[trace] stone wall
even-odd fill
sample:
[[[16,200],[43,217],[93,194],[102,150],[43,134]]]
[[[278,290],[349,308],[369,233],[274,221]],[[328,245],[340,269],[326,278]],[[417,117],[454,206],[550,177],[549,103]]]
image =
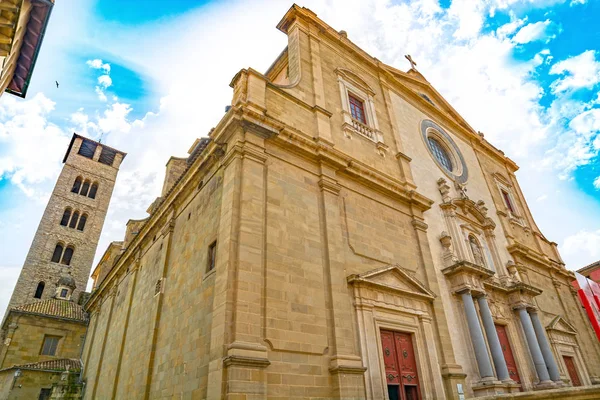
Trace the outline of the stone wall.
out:
[[[76,322],[37,315],[26,315],[13,312],[10,319],[6,321],[7,325],[17,325],[10,339],[10,346],[2,346],[5,352],[0,360],[0,369],[23,364],[34,363],[59,358],[67,358],[78,359],[81,353],[86,329],[85,323]],[[60,337],[55,356],[40,355],[45,335],[56,336]]]

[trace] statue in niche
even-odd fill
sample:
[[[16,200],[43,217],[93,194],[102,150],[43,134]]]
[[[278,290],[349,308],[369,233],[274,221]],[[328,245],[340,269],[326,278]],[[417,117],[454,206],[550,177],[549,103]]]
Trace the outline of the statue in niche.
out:
[[[481,247],[478,242],[474,235],[469,235],[469,243],[474,258],[475,264],[482,266],[485,266],[484,258],[482,252]]]

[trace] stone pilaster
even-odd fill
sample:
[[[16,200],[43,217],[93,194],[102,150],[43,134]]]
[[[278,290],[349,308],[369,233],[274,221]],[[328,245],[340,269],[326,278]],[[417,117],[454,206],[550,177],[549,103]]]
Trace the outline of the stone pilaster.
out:
[[[320,193],[320,219],[324,265],[325,289],[325,297],[327,305],[327,317],[329,350],[331,355],[329,370],[333,377],[334,396],[341,399],[346,398],[360,398],[365,394],[363,374],[365,370],[354,339],[353,328],[354,321],[352,308],[348,302],[347,281],[344,272],[344,246],[342,234],[339,200],[340,187],[335,178],[335,170],[327,165],[321,163],[321,176],[319,181]]]

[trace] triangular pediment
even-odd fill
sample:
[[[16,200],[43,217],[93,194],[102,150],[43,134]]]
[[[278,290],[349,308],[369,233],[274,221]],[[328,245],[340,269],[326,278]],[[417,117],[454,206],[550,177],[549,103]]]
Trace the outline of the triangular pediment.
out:
[[[391,265],[386,267],[381,268],[358,275],[354,274],[347,277],[348,282],[353,285],[368,285],[376,287],[381,290],[395,292],[401,294],[434,300],[435,294],[428,289],[418,280],[404,269],[398,265]]]
[[[578,334],[575,328],[563,318],[559,315],[554,318],[546,327],[547,330],[554,330],[573,335]]]
[[[426,79],[420,72],[412,69],[408,72],[404,72],[385,64],[385,68],[404,86],[414,92],[426,102],[440,111],[460,125],[468,130],[475,132],[475,131],[466,121]]]

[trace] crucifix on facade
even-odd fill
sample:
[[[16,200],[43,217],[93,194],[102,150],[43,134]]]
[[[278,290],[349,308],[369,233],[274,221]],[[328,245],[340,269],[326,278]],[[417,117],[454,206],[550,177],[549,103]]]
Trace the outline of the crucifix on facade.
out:
[[[411,65],[411,69],[415,69],[416,71],[416,68],[415,68],[417,64],[412,58],[411,55],[405,55],[405,58],[409,61]]]

